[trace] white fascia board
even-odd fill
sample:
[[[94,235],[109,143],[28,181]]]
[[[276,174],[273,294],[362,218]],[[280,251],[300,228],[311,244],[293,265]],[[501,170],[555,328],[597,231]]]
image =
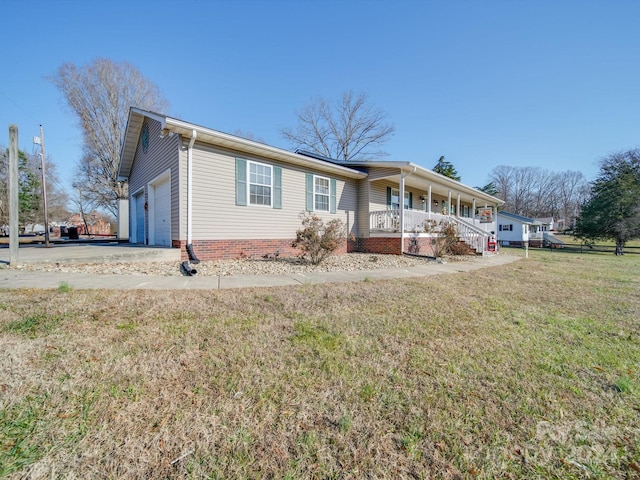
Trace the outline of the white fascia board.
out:
[[[191,132],[195,129],[198,133],[198,141],[209,143],[235,150],[269,158],[305,167],[312,168],[356,179],[366,178],[367,174],[354,169],[326,162],[268,145],[221,132],[167,117],[165,127],[170,130],[187,137],[191,137]]]
[[[476,197],[479,200],[500,205],[504,204],[504,201],[460,182],[428,169],[410,162],[402,161],[363,161],[361,162],[346,162],[351,166],[365,166],[384,168],[398,168],[403,171],[413,171],[415,167],[415,174],[424,178],[433,179],[444,185],[449,186],[453,189],[464,192]]]

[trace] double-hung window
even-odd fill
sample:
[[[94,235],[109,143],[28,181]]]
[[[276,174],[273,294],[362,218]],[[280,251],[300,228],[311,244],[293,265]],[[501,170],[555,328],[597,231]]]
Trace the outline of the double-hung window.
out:
[[[314,176],[314,211],[320,211],[329,212],[330,206],[330,179],[325,177]]]
[[[236,158],[235,163],[236,170],[235,174],[236,186],[236,205],[241,206],[253,205],[270,207],[274,209],[282,209],[282,168],[241,158]]]
[[[306,198],[305,207],[306,211],[311,212],[316,211],[321,212],[336,213],[336,195],[337,191],[335,178],[321,176],[310,173],[306,173],[305,186],[305,194]]]
[[[399,189],[391,188],[391,208],[395,210],[400,209],[400,193]],[[411,193],[405,190],[404,195],[404,208],[407,209],[411,208],[410,194]]]
[[[258,163],[250,161],[248,162],[249,172],[249,205],[258,205],[271,206],[272,202],[272,166]]]

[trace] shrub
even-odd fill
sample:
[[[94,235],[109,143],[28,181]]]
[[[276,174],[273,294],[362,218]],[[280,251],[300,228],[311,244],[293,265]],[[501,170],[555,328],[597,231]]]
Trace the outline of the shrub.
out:
[[[466,256],[475,255],[476,251],[467,243],[461,240],[459,240],[450,247],[450,251],[451,255],[458,256]]]
[[[431,240],[432,249],[435,256],[439,258],[446,255],[451,254],[454,247],[458,242],[458,237],[455,224],[447,222],[441,222],[441,235]]]
[[[327,257],[340,247],[346,239],[345,227],[343,222],[338,219],[331,220],[325,224],[321,218],[315,215],[303,213],[300,215],[303,228],[296,232],[296,238],[292,243],[292,247],[299,248],[302,252],[302,258],[306,258],[314,265],[318,265]]]

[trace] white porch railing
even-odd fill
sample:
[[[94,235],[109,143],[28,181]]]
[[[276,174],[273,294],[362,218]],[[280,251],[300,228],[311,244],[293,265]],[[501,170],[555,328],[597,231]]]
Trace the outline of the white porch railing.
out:
[[[472,223],[472,219],[467,219],[463,217],[452,217],[456,224],[456,227],[461,240],[468,244],[478,252],[483,254],[488,251],[488,241],[489,233]]]
[[[459,237],[478,252],[483,254],[487,252],[487,242],[489,233],[474,224],[474,219],[458,217],[426,212],[420,210],[404,209],[404,231],[414,233],[440,233],[443,225],[454,222]],[[376,211],[370,212],[370,230],[382,232],[400,232],[400,212],[398,208],[392,210]]]
[[[436,226],[439,226],[442,221],[452,218],[448,216],[416,210],[408,209],[404,209],[404,231],[414,232],[418,231],[425,232],[425,222],[430,221],[434,221]],[[375,231],[396,232],[400,232],[400,212],[398,208],[392,210],[376,211],[370,212],[370,230]]]

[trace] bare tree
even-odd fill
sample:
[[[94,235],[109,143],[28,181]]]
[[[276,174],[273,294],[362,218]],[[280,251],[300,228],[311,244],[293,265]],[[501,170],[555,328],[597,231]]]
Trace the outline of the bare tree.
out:
[[[511,190],[512,182],[512,178],[514,167],[501,165],[494,168],[490,174],[490,183],[493,183],[497,191],[497,197],[505,202],[504,210],[511,211],[511,199],[512,195]]]
[[[581,172],[566,171],[557,173],[536,167],[523,167],[497,166],[490,174],[490,182],[495,185],[497,192],[496,196],[506,202],[502,209],[533,218],[550,216],[564,218],[567,226],[575,217],[579,207],[588,192],[588,185]]]
[[[95,211],[98,205],[94,199],[84,191],[84,183],[73,182],[73,187],[75,191],[75,194],[71,196],[71,201],[79,215],[85,227],[85,232],[89,234],[89,226],[87,218],[90,213]]]
[[[558,207],[559,213],[565,221],[565,228],[572,228],[580,212],[581,205],[585,203],[589,197],[590,193],[590,188],[588,183],[582,172],[578,171],[565,171],[557,175],[555,188],[558,198]]]
[[[554,185],[554,181],[557,175],[547,170],[536,167],[529,167],[529,178],[530,186],[529,195],[529,199],[526,206],[527,216],[534,217],[557,216],[557,197]]]
[[[125,62],[117,63],[109,59],[99,58],[84,66],[77,66],[72,63],[65,63],[49,79],[61,92],[68,107],[77,115],[83,134],[83,155],[78,164],[78,177],[75,183],[82,183],[87,196],[91,196],[98,207],[116,215],[118,199],[127,197],[127,185],[117,181],[117,174],[120,151],[122,144],[130,106],[158,112],[165,111],[168,104],[161,96],[157,87],[143,76],[135,67]]]
[[[345,92],[339,101],[333,104],[320,96],[315,98],[297,114],[299,124],[294,128],[285,128],[280,131],[283,137],[292,143],[295,149],[308,149],[321,155],[343,161],[356,160],[370,160],[388,154],[380,149],[391,137],[396,129],[391,124],[385,123],[388,116],[385,112],[369,104],[364,93],[355,96],[352,92]]]
[[[55,222],[61,221],[67,217],[69,213],[67,206],[68,206],[68,195],[66,189],[61,185],[57,170],[57,165],[48,158],[45,165],[46,177],[47,207],[49,220]],[[38,166],[38,174],[41,175],[40,166]]]
[[[232,134],[235,136],[239,137],[256,142],[266,144],[266,141],[261,137],[259,137],[255,135],[251,132],[249,131],[245,131],[241,129],[236,129]]]

